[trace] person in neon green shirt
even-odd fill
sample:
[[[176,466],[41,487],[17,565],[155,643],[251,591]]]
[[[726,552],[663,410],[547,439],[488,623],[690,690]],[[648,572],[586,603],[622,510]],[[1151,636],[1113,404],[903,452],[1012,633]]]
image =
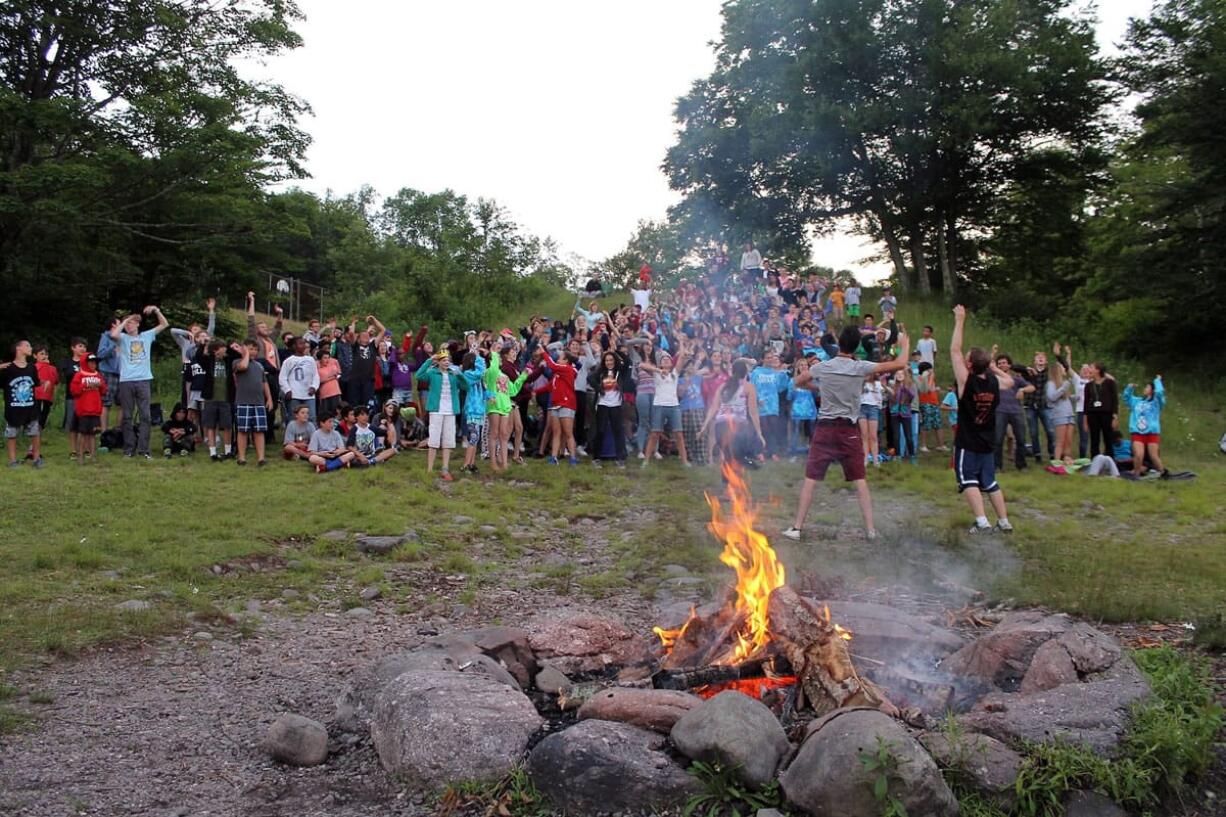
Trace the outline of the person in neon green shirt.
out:
[[[484,373],[484,382],[487,395],[487,415],[489,422],[489,446],[491,467],[495,472],[507,469],[507,446],[513,425],[510,414],[513,409],[512,399],[516,396],[530,375],[531,369],[526,369],[513,381],[502,372],[500,365],[506,354],[513,351],[514,346],[509,343],[493,347],[491,351],[493,358]]]

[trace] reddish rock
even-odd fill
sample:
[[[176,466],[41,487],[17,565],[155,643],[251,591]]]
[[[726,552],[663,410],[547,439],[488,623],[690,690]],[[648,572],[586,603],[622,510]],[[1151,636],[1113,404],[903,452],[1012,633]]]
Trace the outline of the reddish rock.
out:
[[[617,619],[585,612],[577,612],[555,616],[539,615],[528,626],[530,645],[538,661],[550,664],[568,675],[598,671],[611,664],[631,664],[642,660],[646,656],[648,641],[643,636],[630,631]]]
[[[1068,617],[1061,615],[1048,615],[1027,611],[1008,615],[993,631],[945,658],[940,665],[941,670],[958,675],[971,676],[995,685],[1007,685],[1018,682],[1023,678],[1036,651],[1046,642],[1067,632],[1072,627]]]
[[[1053,639],[1042,645],[1036,652],[1022,681],[1020,692],[1024,694],[1049,690],[1066,683],[1076,683],[1079,679],[1073,661],[1060,639]]]
[[[669,733],[677,721],[687,712],[703,702],[697,696],[683,692],[666,690],[624,688],[612,688],[596,694],[580,707],[578,714],[580,720],[590,719],[623,722],[665,734]]]

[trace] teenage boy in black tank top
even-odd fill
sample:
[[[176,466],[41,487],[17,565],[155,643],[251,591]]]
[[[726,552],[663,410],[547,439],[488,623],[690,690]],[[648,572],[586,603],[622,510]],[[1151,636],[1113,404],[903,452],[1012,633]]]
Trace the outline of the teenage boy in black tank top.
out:
[[[951,359],[957,383],[958,407],[958,426],[955,440],[954,463],[959,492],[963,493],[975,517],[975,523],[969,531],[976,534],[994,531],[986,518],[984,496],[988,495],[998,520],[995,530],[1006,533],[1014,530],[1008,520],[1005,499],[995,476],[994,452],[996,413],[1001,388],[1012,388],[1012,382],[994,368],[986,350],[975,347],[964,357],[962,348],[966,309],[959,305],[954,308],[955,324],[950,345]]]

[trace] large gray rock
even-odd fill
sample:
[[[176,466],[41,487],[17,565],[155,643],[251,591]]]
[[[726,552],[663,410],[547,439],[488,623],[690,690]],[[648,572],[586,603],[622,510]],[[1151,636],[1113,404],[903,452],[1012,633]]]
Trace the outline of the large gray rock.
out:
[[[615,687],[596,693],[579,708],[578,715],[580,720],[593,719],[622,722],[648,729],[667,735],[685,714],[704,702],[696,696],[685,692],[666,690]]]
[[[854,633],[855,654],[896,666],[902,664],[922,664],[929,667],[945,656],[962,648],[966,644],[959,635],[890,606],[867,603],[831,601],[818,603],[828,605],[832,620]]]
[[[1032,610],[1008,614],[994,630],[946,657],[940,664],[940,669],[953,674],[973,677],[994,685],[1015,688],[1023,678],[1036,651],[1046,642],[1067,632],[1073,624],[1065,615],[1046,615]]]
[[[490,780],[502,777],[522,760],[532,734],[544,723],[525,694],[485,677],[464,673],[413,670],[402,674],[387,684],[377,697],[370,726],[373,742],[383,768],[417,785],[434,788],[459,780]]]
[[[1055,640],[1067,651],[1077,672],[1083,675],[1105,671],[1115,664],[1122,654],[1122,648],[1115,639],[1085,624],[1078,624]]]
[[[680,806],[702,789],[697,780],[672,760],[664,750],[665,738],[659,734],[622,723],[600,720],[586,720],[542,740],[529,755],[527,769],[536,787],[553,801],[560,811],[571,814],[588,814],[626,811],[640,813],[656,812]]]
[[[1079,677],[1071,657],[1059,637],[1045,643],[1036,651],[1025,674],[1019,691],[1023,694],[1029,694],[1049,690],[1067,683],[1075,683],[1079,681]]]
[[[1015,785],[1023,762],[1022,756],[999,741],[986,735],[962,732],[953,736],[946,732],[932,732],[920,736],[919,740],[941,767],[955,770],[972,786],[1003,809],[1009,812],[1016,801]]]
[[[269,727],[262,744],[264,751],[277,761],[296,766],[314,766],[323,763],[327,757],[328,734],[323,724],[308,718],[292,713],[284,713]]]
[[[689,758],[706,762],[720,761],[732,768],[737,777],[752,786],[760,788],[772,780],[780,763],[792,748],[783,729],[772,711],[759,701],[737,691],[727,690],[703,702],[683,715],[672,728],[670,736],[676,748]]]
[[[958,717],[959,723],[967,729],[984,733],[1008,743],[1023,741],[1051,743],[1057,740],[1083,746],[1102,756],[1109,757],[1114,755],[1127,729],[1133,704],[1147,697],[1150,691],[1147,681],[1130,659],[1124,657],[1117,661],[1107,672],[1087,676],[1087,681],[1060,685],[1052,689],[1031,693],[993,693],[981,699],[971,711]]]
[[[390,681],[407,672],[417,670],[466,673],[483,676],[518,691],[520,687],[514,677],[496,661],[481,653],[471,645],[458,644],[447,648],[431,645],[424,646],[416,650],[389,656],[361,675],[341,693],[336,702],[335,726],[340,732],[361,733],[367,730],[378,694]]]
[[[954,817],[958,812],[958,804],[930,754],[892,718],[879,712],[856,709],[826,719],[824,725],[806,739],[795,758],[781,776],[781,785],[789,803],[814,817],[879,817],[882,807],[874,795],[874,784],[880,773],[866,770],[861,754],[875,755],[881,739],[896,760],[895,769],[889,776],[888,792],[902,802],[908,814],[930,817]]]

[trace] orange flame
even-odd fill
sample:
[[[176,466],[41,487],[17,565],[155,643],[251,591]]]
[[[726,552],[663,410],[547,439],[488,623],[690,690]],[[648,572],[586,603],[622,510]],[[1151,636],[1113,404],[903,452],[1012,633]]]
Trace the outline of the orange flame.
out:
[[[841,639],[848,642],[852,641],[853,637],[853,633],[840,625],[831,621],[831,614],[828,605],[823,605],[823,614],[827,623],[832,623],[837,636]]]
[[[689,615],[687,619],[681,627],[671,630],[662,628],[658,626],[653,627],[653,631],[659,638],[666,653],[670,651],[677,640],[683,637],[687,629],[698,617],[695,606],[691,606]]]
[[[752,656],[770,641],[768,614],[768,604],[771,592],[785,583],[785,570],[765,535],[754,528],[756,517],[748,487],[739,469],[728,463],[723,464],[723,473],[727,483],[727,494],[731,504],[731,515],[725,516],[719,499],[707,494],[706,498],[712,510],[712,519],[707,528],[725,544],[719,559],[737,572],[735,609],[745,617],[745,623],[736,635],[734,651],[716,663],[738,663]]]

